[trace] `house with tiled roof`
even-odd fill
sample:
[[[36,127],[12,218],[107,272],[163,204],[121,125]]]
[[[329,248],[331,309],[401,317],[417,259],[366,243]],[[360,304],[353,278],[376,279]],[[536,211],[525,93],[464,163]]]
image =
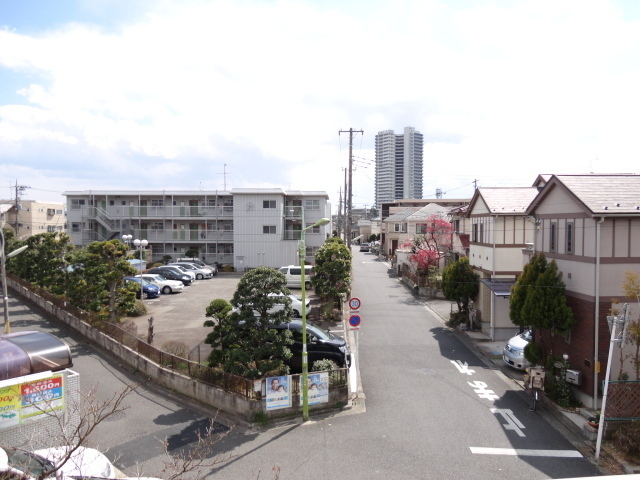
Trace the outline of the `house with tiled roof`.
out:
[[[513,187],[477,188],[465,214],[471,221],[471,237],[469,245],[469,263],[480,278],[480,291],[473,307],[475,315],[480,318],[483,331],[493,340],[505,340],[517,333],[518,329],[509,319],[509,303],[510,289],[523,267],[522,250],[533,244],[535,223],[525,212],[538,193],[538,187]]]
[[[525,263],[533,253],[543,253],[548,259],[555,261],[566,285],[567,303],[572,310],[576,323],[569,335],[554,337],[555,355],[568,354],[571,368],[579,372],[581,381],[578,392],[583,402],[596,408],[605,376],[610,336],[607,320],[613,307],[620,310],[623,303],[628,301],[632,308],[632,318],[638,319],[638,299],[625,297],[622,286],[626,271],[640,272],[640,175],[628,174],[587,174],[583,175],[561,175],[539,176],[536,182],[540,192],[526,210],[524,215],[534,217],[536,227],[533,232],[531,249],[524,249]],[[619,363],[620,353],[617,348],[612,364],[612,380],[621,371],[631,371],[628,364],[621,369]]]

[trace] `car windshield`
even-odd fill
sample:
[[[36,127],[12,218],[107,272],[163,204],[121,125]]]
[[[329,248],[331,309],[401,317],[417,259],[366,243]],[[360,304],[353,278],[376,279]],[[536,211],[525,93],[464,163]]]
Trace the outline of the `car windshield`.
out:
[[[331,340],[335,338],[335,336],[329,332],[326,332],[319,328],[318,326],[314,325],[308,323],[307,326],[308,331],[312,333],[322,340]]]
[[[27,473],[31,476],[36,477],[47,471],[53,470],[55,467],[53,463],[48,460],[41,457],[30,452],[23,451],[16,449],[5,449],[8,457],[8,464],[12,467]]]

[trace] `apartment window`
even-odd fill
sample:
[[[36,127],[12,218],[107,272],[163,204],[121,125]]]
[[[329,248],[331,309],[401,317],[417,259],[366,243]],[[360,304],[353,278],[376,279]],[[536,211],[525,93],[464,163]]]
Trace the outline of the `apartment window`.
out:
[[[574,253],[573,248],[574,250],[574,235],[573,222],[567,222],[566,229],[566,253],[568,254],[572,254]]]
[[[75,233],[79,233],[81,230],[81,223],[79,222],[72,222],[72,232]]]
[[[47,227],[47,231],[50,232],[55,232],[55,226],[53,225],[48,225]]]
[[[155,223],[151,223],[150,228],[152,230],[164,230],[164,224],[161,222],[153,222]]]
[[[263,234],[276,234],[276,226],[274,225],[264,225],[263,228]]]
[[[479,237],[478,241],[479,243],[483,243],[484,241],[484,225],[485,224],[481,223],[479,225],[479,231],[478,235]]]
[[[478,224],[476,223],[475,222],[472,226],[472,241],[474,242],[478,242]]]
[[[85,199],[71,199],[71,209],[74,210],[80,210],[86,203],[85,204]]]
[[[61,215],[63,214],[63,210],[62,209],[58,209],[57,211],[56,209],[56,213],[57,215]]]
[[[158,207],[163,207],[164,205],[164,200],[162,199],[152,199],[151,202],[151,206]]]
[[[550,225],[550,244],[549,248],[550,252],[556,252],[556,243],[557,237],[556,239],[557,231],[557,226],[556,222],[552,222]]]
[[[318,200],[305,199],[305,209],[308,210],[320,210],[320,201]]]
[[[276,207],[276,201],[274,200],[263,200],[263,209],[275,209]]]
[[[394,226],[394,232],[398,232],[403,233],[401,232],[406,232],[406,224],[404,223],[395,223]]]
[[[110,206],[115,206],[115,200],[110,200]]]
[[[320,247],[316,246],[306,246],[306,251],[305,253],[306,257],[315,257],[315,256],[317,252]]]
[[[460,220],[454,220],[453,225],[454,233],[460,233]]]
[[[425,224],[417,224],[416,227],[416,234],[426,234],[427,232],[427,225]]]
[[[318,226],[316,226],[306,231],[309,233],[314,233],[319,234],[320,232],[320,227]],[[314,224],[312,223],[306,223],[306,227],[310,227]]]

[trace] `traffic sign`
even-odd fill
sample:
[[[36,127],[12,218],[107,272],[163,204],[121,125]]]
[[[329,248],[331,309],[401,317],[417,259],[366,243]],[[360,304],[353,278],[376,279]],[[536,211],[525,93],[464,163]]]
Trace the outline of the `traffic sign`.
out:
[[[360,308],[361,304],[360,299],[356,297],[354,297],[349,300],[349,305],[351,310],[357,310]]]
[[[361,321],[361,317],[358,315],[351,315],[349,318],[349,323],[351,327],[357,327],[359,326]]]

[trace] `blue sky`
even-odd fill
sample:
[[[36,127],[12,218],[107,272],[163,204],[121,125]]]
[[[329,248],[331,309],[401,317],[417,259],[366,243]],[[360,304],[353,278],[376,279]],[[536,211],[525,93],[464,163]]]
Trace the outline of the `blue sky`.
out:
[[[249,0],[196,1],[130,0],[0,0],[0,198],[10,198],[14,181],[29,186],[24,198],[62,202],[64,190],[130,189],[135,190],[222,190],[226,179],[227,188],[262,187],[327,191],[335,207],[347,164],[348,136],[337,132],[352,127],[365,133],[355,138],[354,153],[359,159],[354,174],[354,202],[357,207],[374,204],[374,141],[377,131],[413,126],[425,135],[424,197],[433,196],[437,188],[448,198],[472,196],[473,180],[481,186],[529,186],[538,173],[637,172],[640,99],[640,2],[595,0],[446,1],[442,0],[359,1]]]

